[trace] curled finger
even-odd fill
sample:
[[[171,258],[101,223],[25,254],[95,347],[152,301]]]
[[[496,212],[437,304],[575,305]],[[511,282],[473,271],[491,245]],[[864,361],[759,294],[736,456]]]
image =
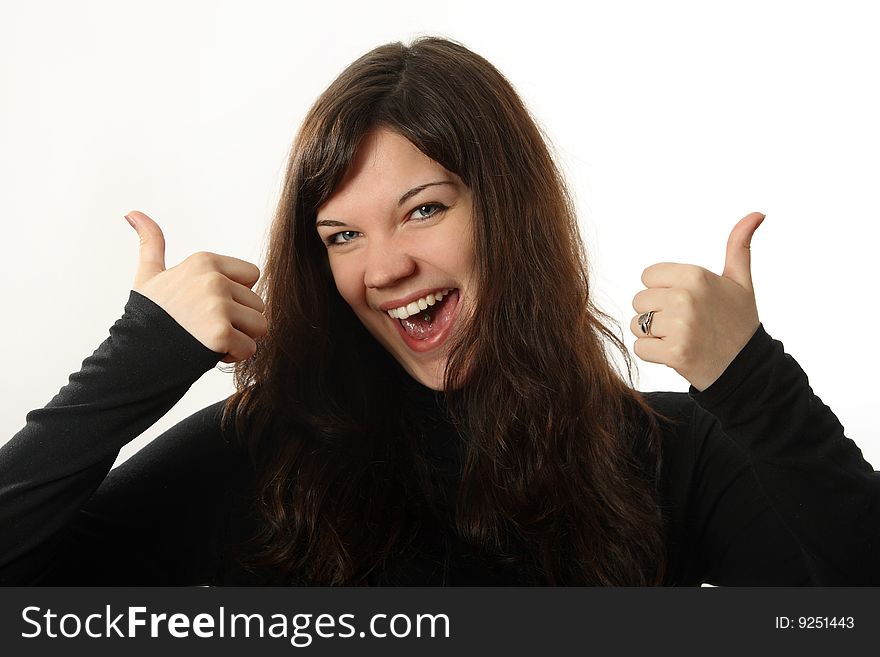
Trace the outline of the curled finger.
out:
[[[663,331],[664,320],[662,311],[648,311],[635,316],[631,319],[630,328],[631,332],[638,338],[661,338],[666,335]]]

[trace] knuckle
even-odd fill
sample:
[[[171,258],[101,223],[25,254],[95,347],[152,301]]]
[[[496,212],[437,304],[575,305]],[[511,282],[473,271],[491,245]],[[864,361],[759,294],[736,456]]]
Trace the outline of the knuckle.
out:
[[[215,270],[216,257],[214,253],[203,251],[199,251],[188,257],[187,260],[191,265],[201,270]]]
[[[229,351],[234,335],[234,330],[231,324],[227,322],[218,322],[213,329],[213,338],[215,342],[224,348],[224,351]]]
[[[690,337],[692,334],[692,321],[687,315],[681,315],[675,318],[675,335],[683,342],[681,349],[687,350],[686,344],[689,342]]]
[[[675,302],[680,307],[688,307],[693,304],[694,296],[690,289],[683,288],[678,288],[675,292]]]
[[[687,347],[682,343],[675,343],[670,349],[670,364],[674,367],[680,367],[687,361]]]
[[[228,279],[221,273],[215,270],[211,270],[204,275],[203,279],[206,290],[211,294],[218,295],[224,294],[228,288]]]
[[[686,315],[681,318],[682,333],[687,337],[689,341],[698,334],[698,321],[695,315],[691,314]]]
[[[198,265],[206,262],[208,257],[208,253],[203,251],[199,251],[192,254],[185,261]]]
[[[226,308],[223,299],[216,296],[210,296],[207,300],[204,310],[206,316],[218,322],[222,322],[225,318],[226,314]]]
[[[708,284],[707,271],[703,267],[694,266],[689,269],[687,276],[690,286],[695,290],[701,290]]]

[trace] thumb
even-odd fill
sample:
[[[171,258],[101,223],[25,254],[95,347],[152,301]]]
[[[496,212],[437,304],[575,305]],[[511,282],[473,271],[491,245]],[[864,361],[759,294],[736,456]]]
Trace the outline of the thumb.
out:
[[[765,218],[764,214],[757,212],[752,212],[737,223],[732,230],[728,239],[724,269],[722,276],[732,280],[748,290],[752,290],[750,244],[755,231]]]
[[[165,270],[165,241],[161,228],[147,215],[138,211],[132,211],[125,215],[126,218],[138,234],[140,242],[138,267],[135,277],[134,287],[138,288],[150,279]]]

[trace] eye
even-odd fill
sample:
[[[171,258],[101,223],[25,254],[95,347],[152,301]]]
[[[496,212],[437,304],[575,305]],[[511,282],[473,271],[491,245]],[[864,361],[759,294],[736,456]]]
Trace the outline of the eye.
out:
[[[335,245],[344,244],[352,241],[359,232],[357,231],[347,230],[349,231],[342,231],[329,236],[326,241],[329,246]]]
[[[417,221],[424,221],[425,219],[429,219],[435,215],[439,214],[448,208],[441,203],[426,203],[416,208],[409,216]]]

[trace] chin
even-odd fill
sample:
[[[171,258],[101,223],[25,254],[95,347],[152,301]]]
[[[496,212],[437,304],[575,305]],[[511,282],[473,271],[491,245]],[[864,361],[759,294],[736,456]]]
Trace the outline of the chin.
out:
[[[435,391],[443,391],[444,389],[443,381],[439,379],[432,379],[428,380],[422,379],[417,379],[421,384]]]
[[[436,391],[441,391],[444,389],[443,380],[443,374],[445,366],[445,362],[441,363],[429,368],[422,366],[417,366],[413,367],[401,362],[404,368],[412,378],[424,386]]]

